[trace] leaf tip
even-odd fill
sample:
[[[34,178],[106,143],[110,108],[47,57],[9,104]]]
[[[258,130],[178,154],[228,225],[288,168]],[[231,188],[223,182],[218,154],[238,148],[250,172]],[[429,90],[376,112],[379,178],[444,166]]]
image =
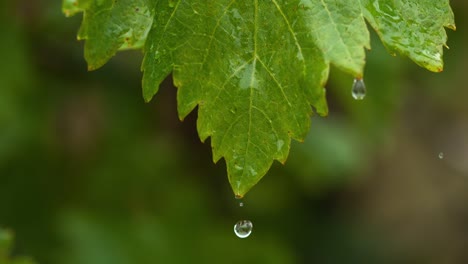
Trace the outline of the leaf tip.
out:
[[[328,108],[324,108],[326,109],[322,109],[319,111],[316,110],[318,115],[321,117],[328,117],[329,113],[329,112]]]
[[[178,115],[179,120],[182,122],[185,120],[186,115],[183,115],[183,114],[179,112]],[[204,142],[203,138],[201,141]]]
[[[153,94],[145,93],[145,89],[143,92],[143,99],[145,103],[149,103],[152,99],[153,98]]]
[[[88,71],[92,71],[96,70],[100,68],[105,64],[94,61],[85,58],[88,63],[87,69]]]
[[[454,23],[452,24],[453,23],[446,25],[446,27],[454,31],[456,31],[456,25]]]

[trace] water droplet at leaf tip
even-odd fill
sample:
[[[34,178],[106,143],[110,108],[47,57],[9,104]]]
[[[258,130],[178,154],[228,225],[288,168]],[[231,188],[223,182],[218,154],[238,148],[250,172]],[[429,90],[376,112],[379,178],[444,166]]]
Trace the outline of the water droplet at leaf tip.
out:
[[[362,100],[365,98],[366,94],[366,89],[365,84],[363,79],[358,77],[354,79],[354,80],[352,88],[352,95],[355,100]]]

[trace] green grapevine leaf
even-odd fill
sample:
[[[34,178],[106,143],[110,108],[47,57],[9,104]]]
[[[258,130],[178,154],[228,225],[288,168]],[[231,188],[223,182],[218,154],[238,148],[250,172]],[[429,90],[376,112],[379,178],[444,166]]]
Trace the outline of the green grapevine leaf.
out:
[[[391,52],[398,51],[431,71],[442,71],[442,56],[446,38],[444,27],[455,29],[453,14],[447,0],[360,0],[356,1],[338,0],[260,0],[246,1],[224,0],[214,1],[174,0],[64,0],[63,9],[66,16],[84,10],[84,19],[78,35],[78,39],[86,39],[85,57],[91,70],[103,65],[120,49],[143,47],[145,55],[143,66],[143,97],[147,102],[157,93],[160,83],[172,72],[175,85],[178,89],[178,109],[181,120],[198,106],[198,131],[202,142],[210,136],[214,162],[222,158],[226,160],[229,181],[236,195],[242,196],[265,175],[275,159],[284,163],[288,155],[291,139],[303,140],[309,129],[313,106],[317,113],[324,116],[328,112],[324,87],[331,64],[357,77],[362,78],[365,61],[365,48],[370,49],[369,32],[366,25],[367,20]]]
[[[63,4],[63,8],[66,15],[71,15],[84,9],[83,23],[78,34],[78,40],[86,40],[85,47],[85,58],[88,63],[88,69],[93,70],[103,66],[118,50],[131,49],[137,49],[142,47],[145,41],[152,24],[154,16],[154,12],[153,1],[145,0],[101,0],[97,1],[89,0],[82,0],[78,1],[68,0],[64,0]]]
[[[453,13],[449,5],[449,0],[440,0],[436,1],[428,0],[367,0],[365,1],[361,0],[364,12],[366,18],[378,34],[388,49],[393,53],[396,51],[411,58],[417,64],[431,71],[438,72],[443,71],[443,46],[446,46],[447,36],[443,26],[455,30],[455,26]]]

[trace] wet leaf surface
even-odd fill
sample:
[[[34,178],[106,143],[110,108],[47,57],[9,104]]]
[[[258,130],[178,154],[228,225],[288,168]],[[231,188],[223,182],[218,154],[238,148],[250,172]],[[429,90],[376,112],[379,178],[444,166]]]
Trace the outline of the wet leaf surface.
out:
[[[284,163],[288,156],[291,139],[302,141],[309,130],[313,106],[321,116],[328,113],[324,85],[327,81],[330,63],[358,78],[362,78],[365,61],[365,49],[370,47],[369,33],[365,20],[376,30],[383,42],[391,52],[397,51],[432,71],[441,71],[443,67],[442,54],[446,39],[445,27],[455,29],[453,14],[447,1],[383,0],[337,1],[323,0],[282,1],[278,0],[264,1],[181,1],[121,0],[81,1],[63,0],[63,10],[67,16],[84,10],[84,19],[77,38],[86,40],[85,56],[90,69],[100,68],[119,50],[143,47],[145,58],[143,64],[143,96],[147,102],[157,93],[160,84],[172,71],[174,83],[178,88],[178,109],[181,120],[198,106],[198,131],[202,142],[210,136],[214,162],[222,158],[226,160],[229,181],[236,195],[242,196],[266,174],[274,160]]]

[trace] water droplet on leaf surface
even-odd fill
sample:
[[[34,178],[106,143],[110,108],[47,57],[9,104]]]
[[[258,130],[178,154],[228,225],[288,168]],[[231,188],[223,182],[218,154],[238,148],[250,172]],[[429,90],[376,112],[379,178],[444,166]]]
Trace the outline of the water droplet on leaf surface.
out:
[[[362,100],[365,98],[366,94],[366,89],[365,84],[362,78],[356,78],[353,83],[352,90],[352,95],[355,100]]]
[[[252,233],[253,225],[251,221],[249,220],[239,220],[234,226],[234,231],[236,235],[240,238],[246,238]]]

